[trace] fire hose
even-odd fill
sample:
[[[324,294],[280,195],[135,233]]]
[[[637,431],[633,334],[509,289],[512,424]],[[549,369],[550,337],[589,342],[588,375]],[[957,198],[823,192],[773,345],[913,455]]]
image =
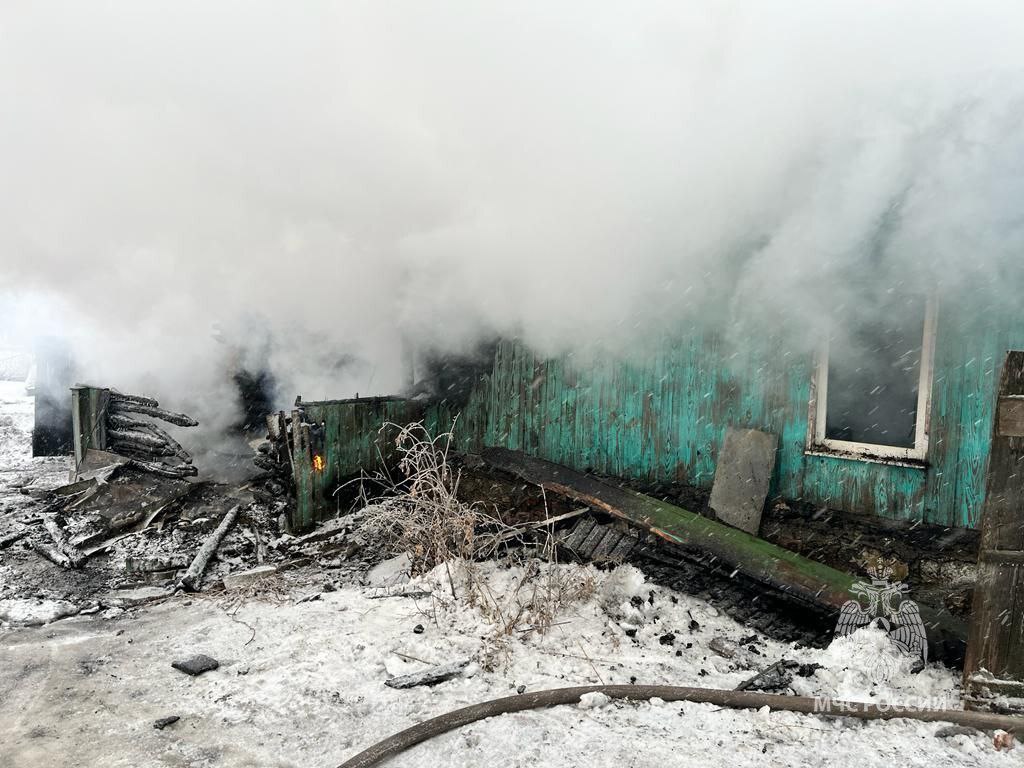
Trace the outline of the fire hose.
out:
[[[1003,715],[977,711],[917,708],[898,705],[871,704],[800,696],[789,696],[750,691],[739,691],[673,686],[645,685],[597,685],[554,689],[504,697],[461,708],[420,723],[397,733],[373,745],[341,764],[338,768],[367,768],[429,739],[473,722],[498,715],[559,705],[578,703],[583,694],[600,693],[614,699],[644,700],[658,698],[666,702],[685,701],[739,709],[758,709],[766,706],[771,709],[830,716],[841,716],[869,720],[882,720],[905,718],[929,722],[946,722],[983,730],[1001,729],[1010,732],[1024,732],[1024,717]]]

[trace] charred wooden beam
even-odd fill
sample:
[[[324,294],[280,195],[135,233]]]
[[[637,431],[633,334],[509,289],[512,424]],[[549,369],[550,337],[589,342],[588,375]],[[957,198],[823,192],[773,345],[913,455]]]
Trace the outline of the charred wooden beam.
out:
[[[198,469],[192,465],[186,465],[172,466],[161,462],[142,459],[132,457],[128,463],[128,465],[151,473],[170,478],[182,479],[188,477],[198,475]]]
[[[84,564],[87,558],[78,548],[71,543],[63,529],[54,517],[48,517],[43,519],[43,524],[54,543],[56,551],[62,556],[61,562],[54,560],[65,567],[73,569],[78,569]]]
[[[155,408],[159,406],[159,402],[155,399],[142,396],[125,394],[110,390],[110,400],[112,403],[135,404]]]
[[[857,579],[851,575],[811,560],[752,535],[679,507],[552,463],[516,451],[488,447],[481,455],[489,464],[548,490],[579,502],[645,529],[666,541],[716,562],[770,588],[777,593],[830,612],[838,611],[852,596],[851,588]],[[962,657],[966,635],[966,625],[945,612],[920,603],[919,607],[933,646],[933,656]]]
[[[225,514],[217,528],[203,543],[185,574],[181,579],[180,586],[187,591],[199,591],[203,575],[210,559],[215,553],[224,537],[235,521],[240,509],[240,505],[235,505]]]
[[[469,664],[472,659],[467,658],[432,667],[416,673],[392,677],[385,681],[386,686],[397,689],[406,689],[418,686],[432,686],[451,679],[460,674]]]
[[[122,441],[114,441],[110,444],[110,448],[115,452],[122,455],[133,457],[137,455],[143,458],[153,458],[157,459],[174,456],[174,451],[168,446],[153,447],[132,442]]]
[[[118,452],[133,451],[151,454],[155,456],[176,456],[187,462],[191,461],[189,456],[176,441],[148,431],[117,429],[109,429],[108,438],[113,449]]]
[[[149,425],[149,422],[142,421],[131,417],[115,413],[110,413],[107,418],[107,424],[108,428],[123,430],[138,430]]]
[[[117,438],[118,433],[134,433],[139,432],[144,433],[164,443],[171,452],[160,452],[159,455],[173,455],[187,463],[192,463],[192,458],[179,442],[174,439],[170,434],[158,426],[149,422],[136,419],[120,414],[113,413],[108,416],[108,428],[114,431],[115,435],[111,439]],[[123,441],[123,436],[118,440]]]
[[[166,410],[155,406],[145,405],[130,401],[116,400],[112,395],[108,411],[112,414],[119,414],[132,413],[144,415],[159,419],[183,427],[193,427],[198,426],[198,421],[187,415]]]
[[[21,530],[8,534],[0,538],[0,549],[4,549],[26,537],[30,531],[30,530],[27,526]]]
[[[33,542],[31,546],[34,551],[41,556],[57,565],[71,570],[73,567],[69,558],[55,546],[52,546],[37,542]]]

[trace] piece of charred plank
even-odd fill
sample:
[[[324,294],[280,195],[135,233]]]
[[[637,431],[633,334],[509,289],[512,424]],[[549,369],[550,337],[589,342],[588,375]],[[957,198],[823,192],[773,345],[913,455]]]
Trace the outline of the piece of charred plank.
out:
[[[72,569],[70,559],[56,547],[38,542],[32,542],[31,546],[34,551],[41,556],[57,565],[68,569]]]
[[[110,389],[109,396],[109,403],[128,403],[151,407],[159,407],[159,402],[155,399],[142,396],[125,394]]]
[[[107,433],[108,439],[112,445],[121,444],[131,446],[137,446],[152,452],[159,452],[163,455],[173,455],[175,449],[165,441],[151,434],[136,430],[108,429]]]
[[[117,441],[110,443],[110,449],[119,454],[125,456],[132,458],[137,457],[145,460],[152,459],[158,459],[174,456],[173,448],[167,447],[151,447],[123,441]]]
[[[136,430],[148,425],[150,423],[136,419],[126,415],[114,413],[108,413],[107,418],[107,424],[108,428],[127,430]]]
[[[64,530],[55,517],[48,517],[43,519],[43,524],[53,541],[56,551],[63,557],[53,561],[65,567],[73,569],[81,568],[87,558],[85,554],[71,543]]]
[[[165,431],[156,425],[152,424],[145,424],[141,429],[162,440],[174,451],[174,455],[185,463],[192,464],[192,457],[178,442]]]
[[[180,581],[180,586],[187,591],[198,591],[210,558],[214,555],[224,537],[235,521],[240,509],[240,505],[235,505],[226,512],[219,525],[202,544],[185,574]]]
[[[187,465],[171,466],[158,461],[151,461],[132,457],[126,466],[130,466],[165,477],[179,479],[197,475],[199,470],[193,465]]]
[[[692,556],[709,557],[738,574],[764,585],[780,596],[830,612],[838,612],[851,597],[855,577],[688,510],[559,465],[518,452],[499,448],[486,448],[481,455],[489,464],[548,490],[587,505],[649,532]],[[929,633],[933,657],[954,658],[962,656],[966,627],[945,609],[919,604],[921,614]]]
[[[177,413],[161,408],[129,401],[121,401],[112,399],[108,407],[110,414],[121,415],[128,413],[133,413],[153,417],[183,427],[193,427],[198,426],[198,421],[185,414]]]
[[[393,677],[385,681],[385,685],[398,689],[405,689],[423,685],[430,686],[449,680],[460,674],[463,669],[469,665],[471,659],[463,659],[457,661],[429,668],[417,673]]]
[[[0,537],[0,549],[4,549],[24,538],[29,534],[29,527],[26,527],[21,530],[10,533]]]
[[[132,418],[121,414],[112,413],[107,416],[108,437],[111,431],[129,433],[134,433],[138,432],[146,434],[164,443],[173,453],[162,453],[159,455],[173,455],[187,463],[192,463],[192,458],[183,447],[168,433],[158,426],[150,422]]]

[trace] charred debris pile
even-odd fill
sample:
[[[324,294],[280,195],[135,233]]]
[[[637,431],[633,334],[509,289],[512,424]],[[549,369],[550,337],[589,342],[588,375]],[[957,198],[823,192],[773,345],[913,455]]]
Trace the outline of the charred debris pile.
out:
[[[411,428],[392,423],[358,424],[366,435],[356,463],[376,454],[375,469],[322,486],[329,421],[309,417],[325,413],[326,404],[298,404],[291,414],[270,414],[265,439],[254,442],[254,474],[236,486],[192,479],[198,473],[187,450],[158,421],[185,428],[196,424],[189,416],[164,409],[151,398],[92,388],[75,388],[76,468],[71,484],[35,494],[29,506],[2,521],[0,548],[23,577],[9,582],[0,598],[47,596],[76,600],[82,606],[118,605],[133,599],[159,599],[180,590],[213,592],[271,585],[287,573],[319,584],[365,579],[371,568],[406,548],[413,563],[420,555],[386,521],[403,507],[403,493],[415,498],[419,468],[391,450]],[[700,596],[746,624],[781,640],[826,643],[855,578],[848,571],[868,571],[882,560],[899,575],[924,579],[927,569],[956,568],[929,558],[927,547],[912,547],[899,531],[874,531],[845,517],[843,536],[828,515],[777,502],[759,523],[764,539],[717,520],[703,492],[684,487],[626,485],[620,480],[584,474],[511,451],[490,448],[477,455],[459,455],[446,446],[440,471],[457,503],[486,512],[472,519],[473,536],[490,543],[471,552],[474,557],[511,552],[607,566],[633,562],[657,582]],[[921,608],[935,634],[933,655],[957,660],[963,649],[963,613],[940,598]],[[412,401],[376,398],[356,401],[378,418],[389,413],[415,414]],[[321,513],[303,526],[300,506],[319,493]],[[953,548],[969,562],[973,542],[958,541]]]

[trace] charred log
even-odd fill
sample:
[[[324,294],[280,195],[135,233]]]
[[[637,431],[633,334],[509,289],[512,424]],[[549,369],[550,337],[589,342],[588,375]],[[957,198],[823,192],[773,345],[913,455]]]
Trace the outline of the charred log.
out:
[[[53,563],[61,567],[69,569],[73,569],[70,559],[56,547],[37,542],[33,542],[31,546],[36,553]]]
[[[121,401],[112,399],[110,405],[110,414],[117,414],[133,413],[153,417],[183,427],[193,427],[198,426],[198,421],[187,415],[173,412],[155,406],[145,405],[130,401]]]
[[[87,559],[86,555],[71,543],[56,518],[48,517],[43,520],[43,524],[54,543],[56,552],[62,557],[55,559],[49,554],[43,555],[66,568],[77,569],[81,567]]]
[[[199,591],[203,575],[210,559],[216,551],[227,532],[234,523],[241,507],[237,504],[226,513],[215,531],[204,541],[180,583],[181,587],[187,591]]]
[[[126,404],[128,403],[155,408],[159,406],[159,402],[155,399],[142,396],[125,394],[111,390],[109,395],[111,404],[118,403]]]
[[[125,443],[124,433],[143,433],[163,443],[166,450],[157,451],[159,456],[175,456],[185,463],[192,463],[192,456],[169,434],[158,426],[149,422],[138,420],[119,414],[109,414],[108,419],[108,437],[119,442]],[[130,440],[127,444],[130,448]]]
[[[193,465],[170,466],[161,462],[147,460],[138,458],[131,458],[127,466],[130,466],[165,477],[180,479],[197,475],[199,470]]]
[[[166,431],[145,417],[163,420],[184,427],[198,426],[198,422],[187,415],[160,408],[157,400],[147,397],[104,390],[105,396],[102,413],[105,417],[101,449],[112,451],[132,461],[136,468],[170,478],[183,478],[196,475],[198,470],[191,466],[192,458],[179,442]]]
[[[119,441],[109,444],[110,450],[124,457],[131,458],[140,458],[146,460],[163,460],[171,455],[168,451],[149,448],[144,446],[128,442]]]

